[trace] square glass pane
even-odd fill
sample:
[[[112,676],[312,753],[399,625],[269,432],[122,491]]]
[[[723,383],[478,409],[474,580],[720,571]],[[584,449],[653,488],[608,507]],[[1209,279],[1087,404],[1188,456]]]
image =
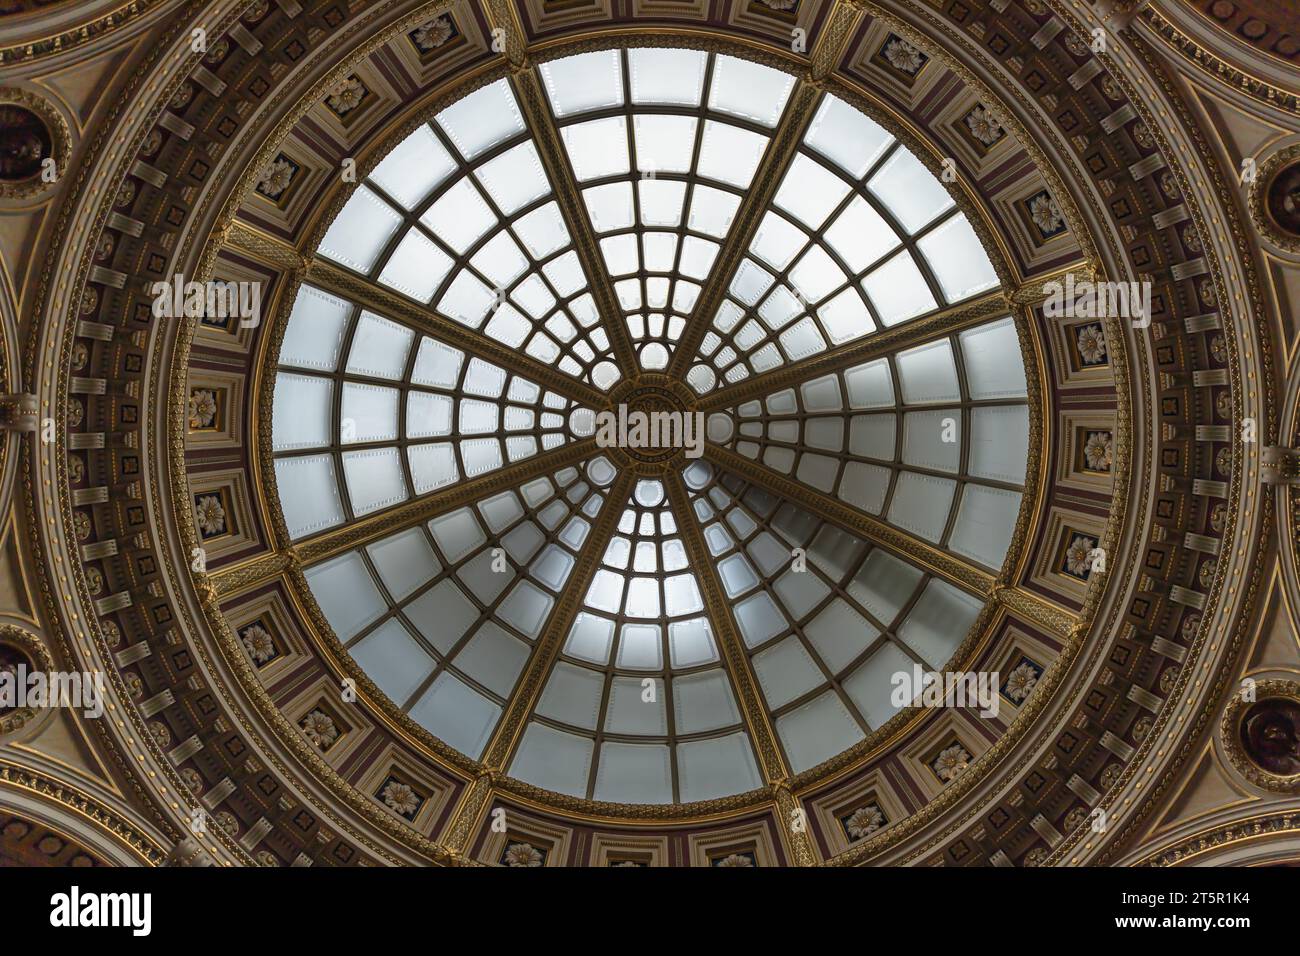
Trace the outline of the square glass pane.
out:
[[[545,62],[539,68],[556,117],[563,117],[591,110],[621,105],[623,101],[621,58],[619,50],[607,50],[571,56]]]
[[[578,180],[583,181],[611,175],[625,174],[630,171],[625,117],[619,116],[561,127],[561,135]]]

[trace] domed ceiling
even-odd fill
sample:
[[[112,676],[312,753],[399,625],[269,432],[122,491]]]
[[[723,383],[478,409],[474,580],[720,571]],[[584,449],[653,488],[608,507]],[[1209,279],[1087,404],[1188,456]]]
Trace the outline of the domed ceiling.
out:
[[[259,865],[1070,865],[1114,861],[1180,770],[1231,677],[1272,506],[1254,489],[1258,450],[1234,437],[1249,420],[1263,445],[1276,435],[1263,300],[1230,185],[1149,46],[1161,16],[1035,0],[983,0],[937,7],[922,0],[592,4],[501,0],[356,4],[266,0],[209,18],[202,50],[179,15],[151,45],[100,133],[74,150],[94,155],[56,224],[69,235],[35,301],[41,321],[28,364],[67,368],[39,391],[58,433],[26,458],[24,476],[35,538],[49,612],[69,624],[61,652],[107,674],[114,720],[97,731],[156,801],[156,826],[194,858]],[[150,288],[175,276],[258,292],[259,315],[157,316]],[[1092,280],[1149,283],[1152,305],[1141,321],[1079,309],[1063,290]],[[925,671],[993,677],[994,695],[975,708],[898,692]],[[666,447],[605,427],[635,412],[692,424]],[[152,836],[138,854],[153,861],[171,851]],[[129,29],[151,30],[163,16],[154,7]]]
[[[588,278],[510,83],[500,79],[445,107],[376,164],[326,230],[317,254],[587,386],[599,409],[614,411],[619,384],[678,382],[688,414],[709,407],[708,436],[722,447],[998,572],[1020,511],[1029,433],[1024,364],[1013,320],[1001,318],[826,374],[815,368],[737,405],[726,388],[951,307],[999,284],[996,271],[945,187],[895,137],[838,97],[823,94],[745,253],[732,269],[713,268],[784,113],[796,78],[759,63],[698,50],[632,47],[557,58],[537,69],[600,255],[601,276]],[[473,760],[483,757],[544,627],[568,628],[560,655],[529,714],[508,774],[551,791],[612,803],[691,803],[755,790],[765,782],[717,631],[735,632],[788,768],[799,773],[854,745],[898,711],[890,678],[903,668],[941,669],[966,635],[984,599],[935,577],[909,555],[878,547],[726,469],[679,453],[629,487],[630,455],[591,449],[579,459],[305,569],[306,580],[335,635],[378,687],[421,727]],[[353,301],[304,283],[295,299],[279,354],[272,436],[281,506],[291,538],[302,538],[584,439],[593,432],[585,392],[544,390],[513,362],[493,364]],[[716,575],[729,610],[704,601],[699,574]],[[601,315],[591,288],[612,286],[621,314]],[[692,321],[707,326],[694,355],[675,353]],[[610,340],[625,334],[637,361],[620,368]],[[573,573],[582,552],[603,553],[592,574]],[[618,522],[592,531],[604,511]]]

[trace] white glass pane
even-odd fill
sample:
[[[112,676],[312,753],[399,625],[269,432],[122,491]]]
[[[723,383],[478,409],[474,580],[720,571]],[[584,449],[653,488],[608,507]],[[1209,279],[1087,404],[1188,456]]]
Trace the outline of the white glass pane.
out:
[[[515,147],[487,162],[476,170],[476,175],[493,201],[504,214],[509,215],[526,205],[548,194],[550,187],[535,147],[530,141]]]
[[[452,389],[458,381],[465,354],[458,350],[426,337],[421,340],[411,381],[415,384]]]
[[[885,625],[891,625],[899,612],[910,600],[923,575],[922,571],[879,549],[872,549],[848,587],[849,594]]]
[[[904,404],[916,404],[960,400],[960,394],[954,361],[950,345],[946,339],[899,353],[896,358]]]
[[[460,180],[448,190],[426,211],[421,220],[440,240],[446,243],[459,253],[463,253],[498,220],[470,178],[466,177]]]
[[[350,654],[382,691],[399,706],[403,706],[407,700],[420,686],[434,668],[434,661],[398,619],[390,619],[350,649]]]
[[[933,271],[947,301],[955,302],[998,285],[998,278],[979,241],[964,214],[959,214],[918,240],[918,247]]]
[[[412,719],[450,746],[475,759],[481,754],[501,713],[501,708],[451,674],[443,672],[409,712]]]
[[[530,722],[509,769],[510,775],[533,785],[557,792],[579,797],[586,797],[589,770],[594,750],[594,741],[589,738],[563,732],[535,722]]]
[[[407,454],[416,494],[423,494],[456,481],[458,474],[453,447],[446,443],[436,443],[409,447]]]
[[[626,624],[620,630],[617,663],[620,668],[657,670],[663,667],[662,652],[662,637],[660,628],[656,625]]]
[[[714,799],[756,789],[762,785],[747,734],[737,733],[725,737],[683,742],[677,748],[679,793],[681,801],[686,802]]]
[[[493,622],[486,622],[475,634],[468,644],[455,658],[455,664],[458,669],[490,690],[504,697],[509,695],[529,656],[528,645],[507,633]]]
[[[400,602],[429,580],[441,569],[441,565],[420,528],[413,528],[369,545],[366,549],[381,579],[391,596]]]
[[[792,636],[753,656],[752,661],[755,673],[770,708],[777,708],[807,693],[823,683],[825,677],[797,637]]]
[[[880,198],[907,232],[912,234],[955,203],[944,187],[910,151],[900,146],[868,184],[872,192]]]
[[[688,235],[683,241],[679,269],[681,274],[702,280],[707,277],[717,256],[719,249],[717,244]],[[673,306],[681,308],[676,300]],[[682,290],[680,285],[678,291]]]
[[[639,267],[639,261],[636,235],[624,234],[606,238],[600,241],[601,250],[609,273],[613,276],[627,275],[636,272]]]
[[[794,159],[774,199],[775,204],[790,213],[808,228],[814,230],[820,228],[832,211],[847,195],[849,188],[844,180],[829,171],[821,164],[799,153]]]
[[[875,330],[875,325],[861,296],[856,289],[850,287],[839,293],[818,309],[818,316],[829,337],[832,344],[837,345],[859,338]]]
[[[613,639],[614,622],[582,611],[576,618],[565,648],[566,654],[602,665],[608,662]]]
[[[866,116],[833,95],[827,94],[822,101],[805,138],[807,144],[833,161],[854,178],[861,179],[893,139],[886,131]]]
[[[898,474],[888,514],[889,522],[914,533],[928,541],[939,542],[946,526],[957,484],[953,480],[905,471]]]
[[[704,185],[696,185],[693,191],[688,223],[691,229],[720,238],[727,235],[740,202],[740,196]]]
[[[542,591],[529,581],[520,581],[498,608],[498,617],[530,639],[538,637],[554,603],[554,598]]]
[[[913,659],[892,642],[886,642],[869,657],[844,683],[844,690],[873,729],[880,727],[902,708],[892,703],[895,686],[894,675],[901,672],[910,675],[913,671]]]
[[[300,288],[283,338],[279,359],[281,364],[332,372],[337,367],[347,321],[353,307],[348,302],[304,283]]]
[[[458,274],[437,304],[438,310],[449,318],[473,328],[482,324],[488,312],[497,300],[494,291],[468,272],[464,271]]]
[[[857,409],[874,408],[894,405],[894,400],[891,376],[887,360],[881,359],[848,369],[844,374],[849,400],[849,407]]]
[[[933,410],[909,412],[904,415],[904,426],[901,458],[905,464],[952,473],[959,472],[963,437],[961,409],[950,408]]]
[[[633,116],[637,169],[643,173],[675,172],[682,173],[690,172],[696,134],[697,118],[690,116],[637,114]]]
[[[342,456],[344,471],[354,514],[358,516],[396,504],[408,498],[398,448],[345,452]]]
[[[808,243],[808,235],[802,230],[784,217],[769,211],[764,216],[751,247],[755,255],[776,269],[781,270],[785,269],[797,253]]]
[[[583,181],[604,176],[626,173],[630,171],[627,143],[625,118],[620,116],[565,126],[560,131],[578,180]]]
[[[396,440],[398,436],[398,416],[399,390],[355,382],[345,382],[343,386],[341,409],[340,444],[346,444]]]
[[[996,571],[1002,566],[1020,508],[1022,494],[1013,491],[985,487],[977,484],[966,484],[949,543],[950,550],[971,558]]]
[[[748,187],[768,142],[767,137],[731,125],[708,120],[705,125],[701,150],[697,171],[701,176],[743,188]]]
[[[514,225],[515,231],[531,255],[538,259],[543,259],[568,244],[568,233],[557,205],[552,202],[519,218]]]
[[[330,445],[333,436],[329,421],[332,395],[332,383],[328,379],[282,373],[275,380],[273,412],[272,443],[273,451],[277,452],[294,449],[318,448]]]
[[[986,399],[1010,397],[1024,397],[1026,393],[1026,381],[1019,340],[1012,319],[1006,318],[962,333],[960,337],[971,399]]]
[[[319,247],[319,253],[359,272],[368,273],[375,265],[386,244],[402,223],[399,213],[364,186],[359,186],[327,231]]]
[[[653,700],[644,700],[641,680],[636,678],[616,677],[610,682],[609,699],[606,715],[605,728],[608,733],[642,736],[665,736],[668,729],[666,702],[663,696],[657,694]]]
[[[900,240],[894,231],[869,203],[856,196],[825,232],[825,240],[854,272],[861,272],[899,244]]]
[[[607,50],[567,57],[542,63],[540,69],[556,117],[563,117],[590,110],[620,105],[623,101],[621,58],[618,50]]]
[[[864,736],[862,729],[853,719],[837,695],[832,690],[827,692],[779,718],[776,723],[777,732],[790,758],[791,768],[797,774],[849,748]]]
[[[358,552],[350,552],[339,557],[307,569],[305,576],[318,604],[340,641],[347,641],[366,625],[379,617],[386,609],[386,604]]]
[[[506,230],[502,230],[485,243],[471,259],[471,264],[499,289],[505,289],[528,268],[528,261],[515,241]]]
[[[600,748],[599,761],[593,799],[613,802],[646,803],[672,803],[671,752],[667,746],[629,744],[606,741]]]
[[[898,630],[898,637],[935,669],[943,667],[971,627],[982,605],[981,601],[944,582],[932,579]]]
[[[417,229],[412,227],[403,238],[385,266],[379,277],[380,282],[426,304],[452,267],[454,260],[431,242]]]
[[[547,263],[542,272],[561,296],[568,297],[587,287],[586,278],[576,253],[571,251]]]
[[[973,476],[1018,484],[1024,481],[1028,452],[1028,431],[1029,423],[1028,408],[1023,405],[981,407],[972,410],[972,419],[968,471]]]
[[[725,674],[719,668],[699,673],[674,678],[672,688],[675,708],[676,728],[679,733],[686,734],[714,730],[740,722],[740,714]]]
[[[412,133],[375,167],[369,178],[408,210],[413,208],[432,191],[434,187],[454,171],[455,162],[428,125],[422,125]]]
[[[678,49],[634,49],[628,51],[631,80],[631,98],[633,103],[658,104],[698,105],[701,97],[707,55],[698,51]]]
[[[720,54],[715,59],[709,102],[709,108],[743,117],[770,127],[775,125],[785,106],[794,82],[794,76],[756,63]]]
[[[468,95],[439,114],[436,119],[465,159],[471,159],[507,138],[524,131],[525,125],[507,80],[501,79]]]
[[[880,634],[879,630],[841,598],[837,598],[805,626],[805,633],[811,645],[832,673],[839,673],[862,654]]]
[[[684,182],[665,180],[640,180],[637,185],[642,224],[649,226],[677,226],[681,223],[686,186]]]
[[[819,245],[814,245],[805,253],[791,270],[790,281],[806,301],[817,302],[845,283],[848,278],[843,271]]]
[[[587,189],[582,192],[596,233],[602,233],[629,227],[634,224],[634,209],[631,183],[621,182]]]
[[[346,369],[350,373],[395,380],[401,378],[404,372],[408,353],[415,335],[410,329],[370,312],[362,312],[353,336]]]
[[[862,283],[863,287],[884,324],[889,327],[938,307],[934,297],[910,254],[905,249],[871,273]]]
[[[291,538],[297,538],[339,524],[344,516],[336,480],[332,455],[320,455],[275,459],[276,479],[285,520]]]

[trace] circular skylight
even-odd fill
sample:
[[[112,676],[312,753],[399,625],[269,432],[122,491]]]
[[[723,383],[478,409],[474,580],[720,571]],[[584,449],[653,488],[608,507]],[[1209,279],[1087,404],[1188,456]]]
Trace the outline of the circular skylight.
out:
[[[290,537],[307,544],[358,524],[358,537],[305,570],[313,595],[340,642],[396,707],[449,746],[476,760],[495,752],[510,776],[562,794],[623,803],[691,802],[738,794],[772,782],[753,727],[770,726],[784,770],[798,774],[858,743],[892,717],[891,675],[945,666],[985,601],[936,574],[925,554],[942,553],[997,574],[1020,510],[1030,434],[1025,372],[1012,318],[943,327],[870,354],[871,339],[997,287],[997,277],[963,212],[911,151],[852,105],[823,92],[797,149],[782,158],[768,208],[746,210],[785,117],[794,77],[739,58],[684,49],[629,49],[566,56],[535,68],[546,100],[527,112],[516,81],[500,80],[470,93],[409,135],[360,183],[316,250],[369,294],[363,303],[324,282],[301,287],[288,320],[275,379],[272,445],[281,507]],[[703,424],[704,454],[636,455],[602,445],[596,421],[638,390],[659,390]],[[828,521],[827,501],[898,533],[888,539]],[[540,691],[520,697],[528,668],[540,668]],[[435,331],[460,326],[453,345]]]

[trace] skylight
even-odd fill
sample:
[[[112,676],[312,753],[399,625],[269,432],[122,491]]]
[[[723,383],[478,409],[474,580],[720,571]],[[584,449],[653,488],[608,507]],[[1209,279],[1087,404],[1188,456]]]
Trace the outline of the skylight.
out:
[[[333,265],[299,287],[279,350],[270,446],[288,536],[327,555],[305,569],[311,592],[343,648],[397,709],[446,744],[477,760],[494,747],[510,777],[572,797],[619,803],[681,803],[733,796],[771,783],[747,707],[763,710],[783,767],[797,774],[864,740],[893,717],[889,677],[903,667],[943,668],[977,619],[984,599],[945,580],[929,557],[939,553],[991,577],[1003,567],[1022,505],[1030,438],[1029,394],[1014,319],[943,325],[948,308],[997,288],[998,277],[966,213],[909,148],[850,103],[821,92],[803,137],[774,158],[798,80],[792,75],[741,58],[680,48],[600,50],[537,65],[543,100],[518,95],[518,80],[502,79],[477,89],[415,129],[367,174],[328,229],[316,253]],[[660,388],[658,400],[704,407],[708,440],[704,457],[633,469],[623,451],[598,447],[594,414]],[[754,177],[775,163],[771,202],[754,206]],[[825,502],[860,514],[861,523],[826,521]],[[864,530],[873,522],[912,543],[902,548]],[[682,340],[700,341],[696,354],[673,361]],[[757,231],[737,248],[740,213]],[[884,332],[904,344],[870,351]]]

